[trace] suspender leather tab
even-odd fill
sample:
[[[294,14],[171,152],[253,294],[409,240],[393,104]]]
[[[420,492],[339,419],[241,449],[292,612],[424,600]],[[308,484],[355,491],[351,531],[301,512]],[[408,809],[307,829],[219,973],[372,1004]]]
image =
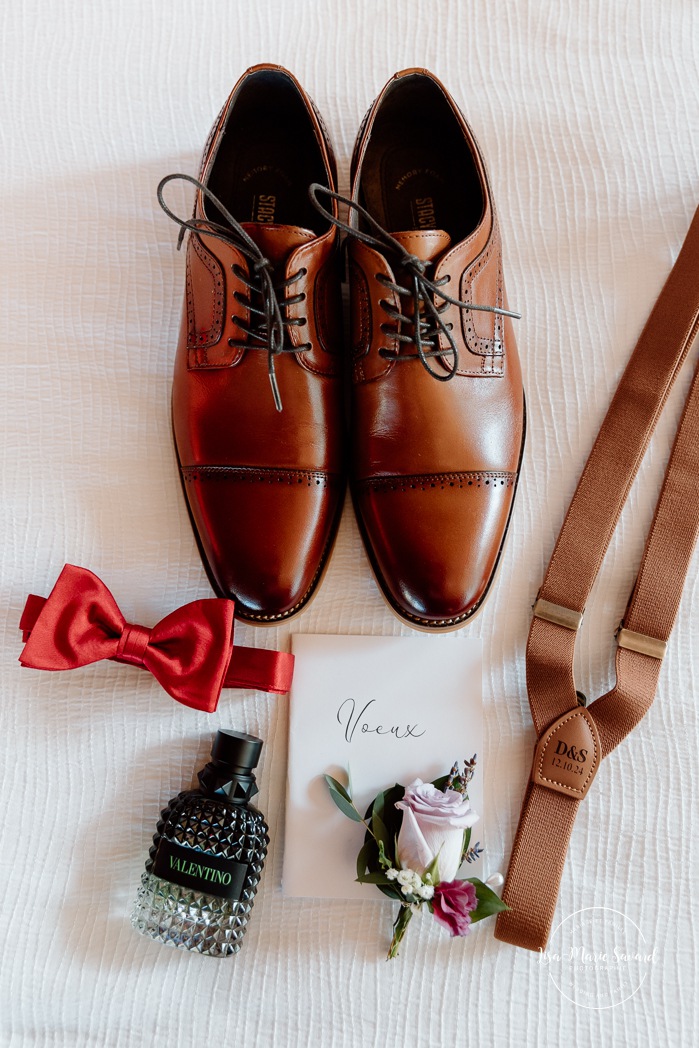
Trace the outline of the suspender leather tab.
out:
[[[531,776],[532,782],[555,792],[581,799],[585,797],[597,771],[602,758],[602,751],[599,736],[595,722],[586,708],[580,706],[565,714],[543,733],[536,746]]]

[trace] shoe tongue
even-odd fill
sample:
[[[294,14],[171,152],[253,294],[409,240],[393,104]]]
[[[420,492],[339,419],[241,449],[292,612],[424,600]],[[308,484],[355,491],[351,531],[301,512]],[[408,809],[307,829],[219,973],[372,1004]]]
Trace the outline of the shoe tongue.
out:
[[[300,245],[316,239],[316,235],[311,231],[300,227],[278,224],[249,222],[242,223],[242,227],[269,260],[275,265],[285,262],[291,252]]]
[[[409,230],[411,231],[395,232],[391,234],[408,252],[423,261],[428,262],[434,262],[451,245],[451,239],[449,234],[442,230]]]

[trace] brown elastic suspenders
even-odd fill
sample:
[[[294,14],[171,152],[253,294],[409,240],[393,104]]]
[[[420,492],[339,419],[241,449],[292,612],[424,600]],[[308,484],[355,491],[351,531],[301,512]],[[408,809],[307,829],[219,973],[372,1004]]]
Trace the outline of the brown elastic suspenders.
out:
[[[538,739],[503,893],[510,910],[497,916],[495,937],[532,951],[546,948],[566,854],[577,810],[601,762],[643,718],[653,700],[666,645],[674,623],[699,526],[699,367],[693,379],[633,591],[616,638],[616,687],[587,707],[580,706],[573,675],[574,646],[588,596],[661,411],[699,327],[699,208],[676,262],[646,324],[617,389],[572,499],[534,608],[526,654],[528,698]]]

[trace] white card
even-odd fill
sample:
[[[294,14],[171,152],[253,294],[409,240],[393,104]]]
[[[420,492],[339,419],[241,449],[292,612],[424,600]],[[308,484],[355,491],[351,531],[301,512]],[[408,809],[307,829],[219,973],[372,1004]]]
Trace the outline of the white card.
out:
[[[471,804],[481,817],[472,830],[471,842],[484,844],[483,805],[482,643],[462,635],[397,637],[293,635],[291,647],[296,659],[291,692],[287,808],[282,891],[287,896],[381,900],[377,889],[356,882],[356,858],[364,839],[365,827],[342,814],[331,799],[323,775],[328,773],[344,782],[349,769],[354,802],[362,814],[377,793],[398,783],[407,786],[419,777],[426,782],[448,773],[454,761],[479,755],[475,776],[468,789]],[[480,876],[480,860],[465,865],[461,876]]]

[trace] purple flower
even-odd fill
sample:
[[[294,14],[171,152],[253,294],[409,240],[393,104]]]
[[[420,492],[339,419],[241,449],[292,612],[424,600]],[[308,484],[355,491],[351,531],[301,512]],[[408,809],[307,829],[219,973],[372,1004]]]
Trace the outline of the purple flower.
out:
[[[455,877],[461,862],[464,831],[474,825],[479,817],[471,807],[467,796],[451,789],[443,792],[430,783],[424,783],[417,778],[405,791],[404,797],[394,805],[404,813],[397,841],[397,857],[401,867],[411,869],[422,875],[437,855],[438,879],[450,881]]]
[[[455,880],[450,882],[442,882],[436,886],[432,902],[433,908],[433,914],[436,921],[448,928],[453,936],[464,936],[468,934],[471,921],[470,912],[476,908],[477,902],[475,887],[471,882]]]

